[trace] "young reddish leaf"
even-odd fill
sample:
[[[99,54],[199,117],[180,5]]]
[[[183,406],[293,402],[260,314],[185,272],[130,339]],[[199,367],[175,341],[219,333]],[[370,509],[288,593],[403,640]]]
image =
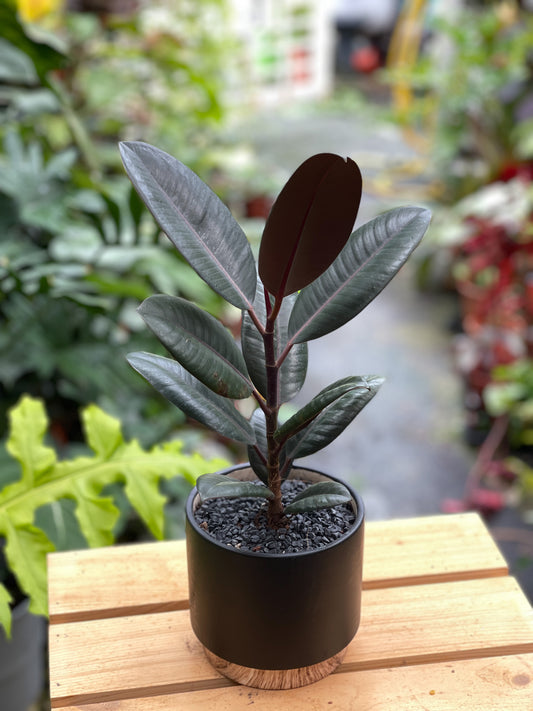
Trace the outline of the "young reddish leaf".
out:
[[[296,292],[310,283],[330,266],[345,244],[352,230],[358,211],[362,190],[362,178],[357,164],[349,158],[345,160],[336,154],[322,153],[311,157],[298,168],[288,181],[275,202],[266,223],[262,238],[259,256],[259,274],[263,283],[271,294],[280,297]]]

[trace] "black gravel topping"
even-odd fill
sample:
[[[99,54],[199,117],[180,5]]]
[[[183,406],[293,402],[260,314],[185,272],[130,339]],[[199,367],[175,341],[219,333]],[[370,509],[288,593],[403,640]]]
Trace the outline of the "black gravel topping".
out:
[[[245,551],[278,554],[299,552],[318,549],[336,541],[354,525],[356,515],[349,503],[301,514],[287,516],[289,526],[276,529],[268,528],[266,521],[267,502],[264,498],[218,498],[205,500],[195,511],[195,518],[200,527],[219,542]],[[288,504],[296,494],[305,489],[310,484],[297,480],[288,480],[282,483],[282,498],[284,505]]]

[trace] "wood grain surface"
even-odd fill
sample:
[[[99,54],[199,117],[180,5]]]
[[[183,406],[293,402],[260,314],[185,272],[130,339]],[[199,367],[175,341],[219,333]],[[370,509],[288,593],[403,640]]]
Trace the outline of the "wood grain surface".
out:
[[[479,517],[473,513],[367,524],[361,627],[336,672],[310,686],[283,691],[264,691],[236,685],[211,667],[190,627],[188,611],[185,548],[181,541],[52,554],[49,558],[50,632],[50,687],[52,707],[75,711],[156,711],[247,709],[289,709],[293,711],[323,709],[369,711],[466,709],[470,711],[533,710],[533,614],[516,581],[507,575],[506,564]]]

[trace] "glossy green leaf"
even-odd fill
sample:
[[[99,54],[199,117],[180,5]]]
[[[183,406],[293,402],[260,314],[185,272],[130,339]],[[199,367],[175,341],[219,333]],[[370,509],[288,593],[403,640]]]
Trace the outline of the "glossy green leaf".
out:
[[[331,264],[345,244],[353,228],[361,199],[362,181],[359,169],[354,161],[329,153],[321,153],[308,158],[292,175],[275,202],[267,220],[261,242],[259,257],[259,275],[270,293],[278,297],[294,293],[309,284]]]
[[[294,514],[303,513],[319,509],[332,507],[350,502],[352,499],[350,492],[344,485],[339,482],[329,481],[314,483],[295,497],[285,508],[286,514]]]
[[[342,395],[325,408],[303,429],[288,440],[286,446],[288,459],[292,460],[312,454],[330,444],[353,420],[356,416],[374,396],[384,380],[376,376],[368,376],[368,388],[355,388]]]
[[[327,407],[347,393],[354,392],[355,401],[361,404],[359,411],[377,391],[384,381],[384,378],[377,376],[349,376],[333,383],[325,388],[316,396],[282,425],[278,429],[275,436],[278,442],[282,442],[288,438],[293,436],[304,428],[311,422]]]
[[[255,443],[255,435],[250,424],[227,399],[217,395],[199,381],[174,360],[146,352],[136,352],[128,355],[127,359],[131,366],[139,373],[168,400],[192,418],[226,437],[248,444]]]
[[[243,353],[248,371],[257,390],[266,398],[267,386],[264,340],[247,312],[243,317],[241,339]],[[307,344],[303,343],[294,345],[279,369],[279,402],[286,402],[292,399],[300,390],[305,380],[307,370],[308,358]],[[275,324],[275,349],[276,357],[280,356],[287,344],[287,328],[291,312],[297,295],[292,295],[284,299]],[[266,321],[266,306],[263,286],[258,282],[257,294],[254,304],[254,310],[260,322],[264,327]]]
[[[121,142],[120,150],[125,169],[132,183],[161,228],[193,268],[206,283],[230,303],[243,310],[251,307],[254,298],[256,285],[256,268],[250,245],[244,233],[225,205],[197,175],[179,161],[159,149],[141,142]]]
[[[272,498],[272,493],[263,483],[259,484],[248,481],[239,481],[226,475],[218,474],[206,474],[199,477],[196,484],[201,500],[224,497],[232,498],[251,497]]]
[[[247,374],[245,361],[230,332],[215,318],[192,303],[182,298],[164,295],[156,295],[150,297],[143,302],[138,310],[146,324],[177,361],[199,380],[217,394],[228,398],[237,399],[248,397],[252,393],[253,387]]]
[[[396,274],[423,237],[432,216],[428,209],[408,207],[394,209],[371,220],[353,233],[343,250],[325,273],[300,292],[292,313],[288,330],[290,339],[297,343],[311,340],[324,335],[347,323],[372,301]]]

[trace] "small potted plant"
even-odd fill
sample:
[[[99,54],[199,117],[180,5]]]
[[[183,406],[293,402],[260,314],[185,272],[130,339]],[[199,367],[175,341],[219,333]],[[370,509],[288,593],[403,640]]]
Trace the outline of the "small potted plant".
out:
[[[200,477],[188,500],[186,528],[192,626],[213,665],[232,679],[262,688],[287,688],[310,683],[335,669],[359,625],[364,513],[360,496],[336,477],[293,466],[295,460],[318,451],[337,437],[377,392],[384,379],[375,375],[346,377],[327,387],[286,420],[281,406],[300,392],[307,370],[307,341],[326,335],[354,317],[384,288],[423,237],[431,218],[428,209],[401,207],[381,215],[352,233],[362,193],[361,175],[355,162],[328,153],[312,156],[295,171],[273,205],[262,236],[257,265],[246,236],[221,201],[191,170],[169,155],[143,142],[126,142],[119,145],[126,173],[159,225],[201,278],[242,313],[240,348],[220,321],[191,303],[176,296],[153,295],[140,305],[140,315],[173,358],[142,352],[128,355],[129,363],[164,396],[190,416],[219,433],[247,445],[249,464]],[[234,403],[249,397],[257,407],[248,420]]]

